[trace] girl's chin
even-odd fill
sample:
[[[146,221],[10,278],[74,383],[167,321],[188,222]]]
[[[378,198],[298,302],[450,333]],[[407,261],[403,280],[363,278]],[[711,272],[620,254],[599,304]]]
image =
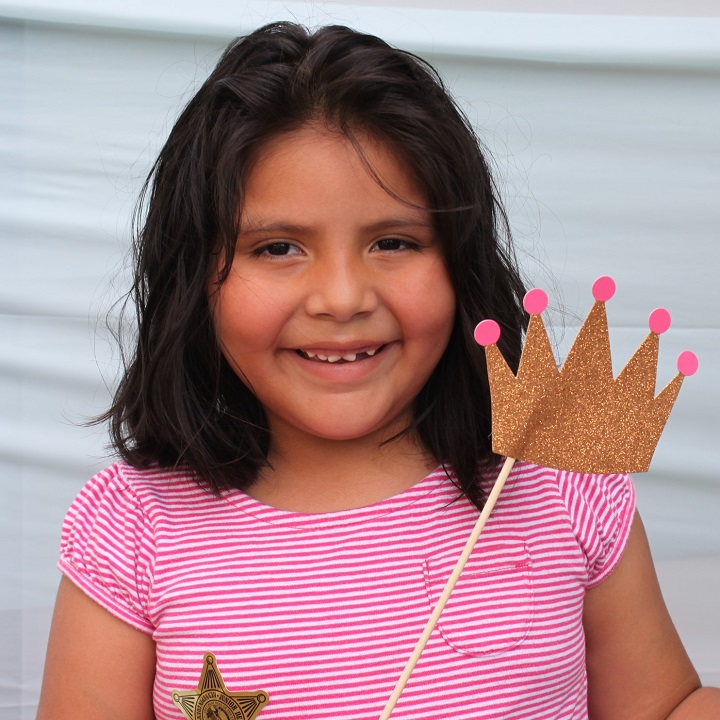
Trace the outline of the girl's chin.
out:
[[[306,441],[353,443],[365,441],[380,444],[405,430],[411,422],[411,418],[406,414],[388,419],[375,419],[359,417],[357,411],[350,413],[344,409],[336,412],[326,412],[310,422],[306,421],[294,422],[285,420],[271,419],[271,428],[274,438],[280,438],[284,435],[303,435]]]

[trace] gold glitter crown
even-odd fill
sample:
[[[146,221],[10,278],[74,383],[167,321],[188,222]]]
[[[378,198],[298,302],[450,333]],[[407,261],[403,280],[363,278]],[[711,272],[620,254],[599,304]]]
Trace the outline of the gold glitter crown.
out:
[[[540,313],[547,307],[547,295],[540,289],[531,290],[525,297],[524,307],[531,314],[517,376],[511,371],[496,345],[501,330],[494,320],[484,320],[475,330],[476,341],[485,347],[492,403],[492,448],[498,454],[564,470],[593,473],[646,472],[685,376],[692,375],[697,370],[697,357],[687,350],[678,357],[678,373],[659,394],[655,396],[659,335],[669,329],[670,315],[661,307],[650,313],[650,332],[617,378],[613,378],[605,303],[615,292],[615,283],[610,277],[602,277],[593,284],[594,304],[575,340],[560,371],[557,366]]]

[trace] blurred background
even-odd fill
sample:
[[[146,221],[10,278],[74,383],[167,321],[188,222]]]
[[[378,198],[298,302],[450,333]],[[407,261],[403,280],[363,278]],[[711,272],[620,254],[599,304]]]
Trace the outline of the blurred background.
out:
[[[591,303],[590,285],[599,274],[613,275],[619,288],[608,309],[617,372],[646,333],[648,312],[660,305],[670,309],[674,326],[662,339],[659,386],[672,378],[677,353],[690,348],[700,356],[700,373],[686,381],[648,474],[636,477],[640,509],[646,523],[666,599],[691,656],[706,683],[720,685],[720,484],[717,469],[720,393],[720,9],[715,2],[619,0],[575,3],[570,0],[414,0],[330,2],[142,0],[0,2],[0,536],[0,720],[34,719],[53,600],[60,577],[55,567],[62,516],[85,480],[111,461],[104,429],[83,424],[107,406],[120,359],[106,326],[128,284],[126,259],[131,212],[140,187],[175,118],[231,38],[272,20],[291,19],[313,26],[338,22],[376,34],[435,63],[490,151],[528,281],[549,290],[558,352],[562,356]]]

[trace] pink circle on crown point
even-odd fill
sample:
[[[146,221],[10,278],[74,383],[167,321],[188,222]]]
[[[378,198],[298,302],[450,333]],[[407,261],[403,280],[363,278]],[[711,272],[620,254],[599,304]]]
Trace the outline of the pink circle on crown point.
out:
[[[539,315],[547,308],[548,302],[548,296],[541,288],[533,288],[524,295],[523,304],[524,308],[530,315]]]
[[[684,351],[678,356],[677,363],[678,372],[685,376],[691,376],[697,372],[698,368],[698,357],[691,351]]]
[[[671,324],[671,317],[668,311],[663,308],[657,308],[650,313],[649,320],[649,327],[652,332],[659,335],[667,331]]]
[[[616,285],[612,277],[608,276],[601,276],[593,283],[592,290],[593,295],[596,301],[602,302],[606,302],[614,296],[616,288]]]
[[[499,324],[495,321],[491,319],[487,319],[480,322],[476,327],[474,333],[474,338],[477,343],[484,347],[495,344],[498,340],[501,333]]]

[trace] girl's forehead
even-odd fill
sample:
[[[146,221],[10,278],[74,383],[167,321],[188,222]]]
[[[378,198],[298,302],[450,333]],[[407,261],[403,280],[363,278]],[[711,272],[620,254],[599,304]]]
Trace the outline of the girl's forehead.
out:
[[[421,185],[410,162],[385,139],[364,130],[357,130],[348,135],[332,125],[317,122],[304,125],[297,129],[273,136],[260,146],[256,152],[247,179],[257,180],[258,171],[267,170],[270,165],[274,171],[302,169],[343,162],[351,165],[360,176],[368,174],[381,184],[388,184],[390,180],[411,188],[416,193],[420,191]]]
[[[371,222],[373,213],[402,212],[403,217],[427,217],[427,204],[425,195],[410,164],[385,141],[367,133],[358,132],[351,138],[334,128],[318,124],[312,124],[271,138],[258,150],[245,182],[243,202],[243,224],[252,221],[252,215],[259,213],[302,210],[304,206],[319,208],[325,202],[336,205],[341,202],[349,210],[363,204]]]

